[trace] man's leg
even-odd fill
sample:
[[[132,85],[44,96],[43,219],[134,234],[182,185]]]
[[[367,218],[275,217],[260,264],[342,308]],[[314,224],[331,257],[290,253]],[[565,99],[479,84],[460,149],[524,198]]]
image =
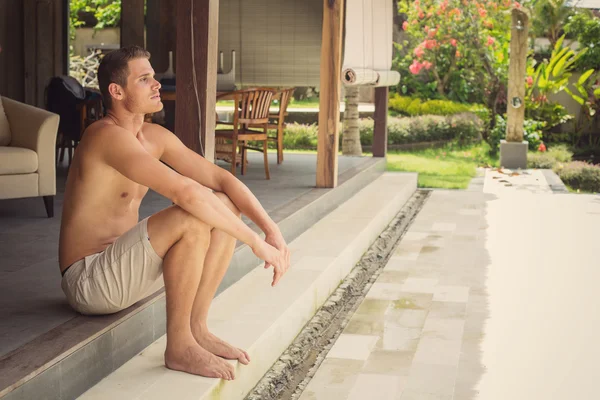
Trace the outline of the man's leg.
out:
[[[246,352],[231,345],[211,334],[207,327],[207,320],[209,308],[218,287],[230,263],[235,247],[236,239],[221,230],[212,229],[210,244],[205,260],[201,279],[193,306],[191,322],[192,332],[199,344],[207,350],[219,356],[229,359],[237,359],[244,364],[248,364],[250,360]],[[226,194],[218,192],[214,194],[239,217],[241,213]]]
[[[165,353],[165,364],[169,368],[203,376],[234,379],[234,368],[225,361],[200,346],[192,334],[190,322],[193,305],[201,278],[205,259],[210,240],[210,227],[177,206],[172,206],[150,217],[148,221],[148,233],[151,244],[158,255],[163,258],[163,273],[165,285],[167,309],[167,347]]]

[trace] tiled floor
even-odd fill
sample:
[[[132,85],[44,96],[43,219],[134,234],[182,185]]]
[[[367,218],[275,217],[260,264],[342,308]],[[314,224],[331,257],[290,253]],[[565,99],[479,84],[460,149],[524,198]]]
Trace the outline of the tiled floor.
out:
[[[67,170],[63,164],[57,170],[57,195],[55,199],[55,217],[50,219],[45,217],[45,209],[41,198],[0,200],[0,310],[0,356],[5,354],[40,335],[73,318],[75,314],[68,306],[60,287],[60,275],[58,271],[57,252],[64,188]],[[316,156],[309,154],[285,154],[285,161],[277,166],[275,153],[269,154],[270,159],[271,181],[265,180],[262,154],[250,151],[248,171],[241,179],[257,197],[268,213],[273,211],[313,189],[315,185],[316,167]],[[169,201],[151,190],[143,201],[140,211],[140,219],[148,216],[170,205]],[[339,175],[372,159],[358,157],[339,157]]]
[[[434,191],[400,243],[390,260],[301,396],[301,400],[389,399],[400,400],[464,400],[587,399],[600,398],[597,382],[597,368],[592,367],[600,355],[600,345],[595,338],[600,332],[599,308],[600,300],[593,289],[600,276],[596,247],[600,222],[600,197],[551,193],[540,171],[525,171],[516,176],[489,170],[478,191]]]

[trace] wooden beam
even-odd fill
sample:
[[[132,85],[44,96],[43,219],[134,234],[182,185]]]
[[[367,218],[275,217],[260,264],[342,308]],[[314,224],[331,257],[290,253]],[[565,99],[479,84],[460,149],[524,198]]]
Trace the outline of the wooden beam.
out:
[[[526,13],[520,10],[513,9],[512,14],[512,24],[510,48],[508,88],[507,125],[506,140],[509,142],[522,142],[524,137],[523,127],[525,112],[525,82],[528,46],[528,17]]]
[[[387,151],[388,132],[387,127],[388,105],[388,99],[389,87],[377,87],[375,90],[375,100],[374,123],[373,152],[373,157],[386,157]]]
[[[338,159],[339,137],[341,64],[344,0],[323,0],[324,5],[320,73],[320,95],[317,158],[317,173],[316,186],[323,188],[333,188],[337,186],[338,174]]]
[[[120,43],[121,47],[136,45],[141,47],[145,47],[144,30],[144,8],[145,0],[122,0],[121,7],[121,18],[120,22],[121,26],[120,37]]]
[[[188,147],[205,156],[207,160],[214,161],[214,139],[216,99],[217,50],[218,34],[219,0],[177,0],[177,14],[176,79],[176,112],[175,133]],[[191,31],[191,17],[193,21],[193,36]],[[198,116],[198,101],[200,108],[200,122]],[[196,83],[195,88],[193,71],[195,71]]]

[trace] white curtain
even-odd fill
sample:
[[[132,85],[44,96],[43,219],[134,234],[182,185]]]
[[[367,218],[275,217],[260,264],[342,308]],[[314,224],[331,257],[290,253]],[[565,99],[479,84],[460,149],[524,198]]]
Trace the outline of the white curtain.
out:
[[[400,79],[399,73],[391,70],[393,46],[393,6],[391,0],[346,0],[346,20],[345,26],[344,57],[342,71],[342,79],[345,85],[358,85],[389,86],[397,84]]]

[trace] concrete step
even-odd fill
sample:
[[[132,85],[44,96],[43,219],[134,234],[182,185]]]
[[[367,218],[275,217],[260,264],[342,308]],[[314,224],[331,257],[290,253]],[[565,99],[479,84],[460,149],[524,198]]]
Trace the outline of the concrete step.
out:
[[[60,325],[0,358],[0,396],[3,400],[28,399],[72,399],[79,396],[165,334],[165,301],[164,290],[160,289],[155,294],[116,314],[90,317],[80,315]],[[290,201],[269,212],[289,243],[313,225],[379,177],[385,169],[385,158],[365,158],[339,175],[339,185],[333,189],[319,189],[310,187]],[[259,261],[246,245],[238,243],[230,266],[217,293],[221,293],[255,268]],[[281,195],[275,191],[274,196]]]
[[[166,398],[189,399],[241,399],[252,389],[289,345],[305,325],[345,277],[368,248],[417,189],[417,174],[384,173],[358,193],[312,226],[289,244],[292,251],[292,267],[276,288],[270,288],[272,271],[264,269],[259,265],[216,297],[209,314],[209,328],[218,336],[231,343],[248,351],[253,362],[246,367],[231,360],[236,370],[236,379],[232,381],[205,378],[169,370],[164,367],[163,355],[167,337],[161,337],[113,373],[82,395],[80,399],[162,399]]]

